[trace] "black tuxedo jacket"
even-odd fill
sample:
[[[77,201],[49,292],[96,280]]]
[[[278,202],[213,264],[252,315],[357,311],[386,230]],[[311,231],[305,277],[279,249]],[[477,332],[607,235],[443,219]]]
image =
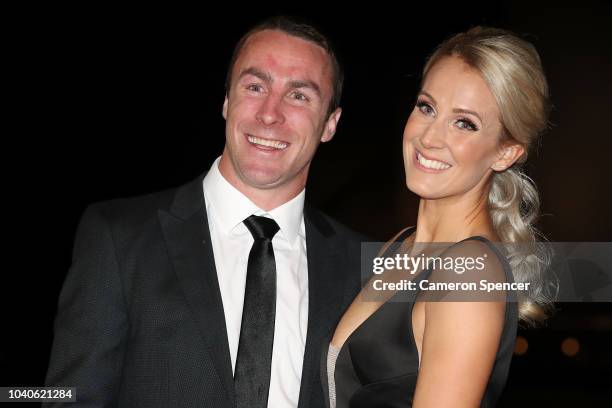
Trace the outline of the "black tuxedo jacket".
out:
[[[213,254],[202,187],[203,175],[180,188],[144,196],[93,204],[85,211],[77,231],[71,267],[61,292],[54,327],[54,341],[46,382],[46,386],[75,386],[77,402],[65,406],[110,407],[235,407],[232,371],[224,315]],[[324,406],[319,370],[320,355],[323,343],[360,288],[360,243],[363,238],[312,208],[304,207],[309,285],[309,316],[299,402],[299,408]]]

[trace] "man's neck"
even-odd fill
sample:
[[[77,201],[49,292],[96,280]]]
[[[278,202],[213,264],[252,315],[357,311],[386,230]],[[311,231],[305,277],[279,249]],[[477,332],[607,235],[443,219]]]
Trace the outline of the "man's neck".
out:
[[[222,177],[235,188],[253,202],[256,206],[265,211],[270,211],[290,201],[302,192],[305,186],[305,180],[295,180],[292,182],[268,188],[260,188],[254,187],[242,181],[229,166],[231,166],[230,160],[223,157],[219,163],[219,170]]]

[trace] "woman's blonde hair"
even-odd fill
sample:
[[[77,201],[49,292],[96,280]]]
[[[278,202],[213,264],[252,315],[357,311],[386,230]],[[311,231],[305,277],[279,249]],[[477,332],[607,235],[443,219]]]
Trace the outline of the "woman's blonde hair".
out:
[[[488,206],[496,233],[509,249],[509,261],[512,268],[515,282],[530,282],[528,295],[519,296],[519,318],[530,326],[544,320],[553,309],[554,288],[543,274],[551,260],[544,246],[537,243],[537,237],[543,238],[533,226],[538,216],[540,200],[534,182],[521,170],[528,151],[548,125],[549,101],[548,87],[539,56],[533,45],[506,30],[484,27],[475,27],[456,35],[442,43],[429,58],[423,70],[423,79],[437,62],[446,57],[455,56],[460,58],[482,76],[497,102],[502,126],[501,143],[519,143],[525,150],[525,154],[510,168],[493,174],[488,199]]]

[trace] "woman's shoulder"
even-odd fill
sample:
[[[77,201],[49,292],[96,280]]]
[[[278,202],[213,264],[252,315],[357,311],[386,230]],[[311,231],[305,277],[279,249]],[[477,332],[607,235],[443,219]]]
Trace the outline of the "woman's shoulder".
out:
[[[416,228],[416,226],[407,226],[395,234],[392,238],[387,241],[387,244],[401,244],[405,242],[406,240],[410,239],[410,236],[415,232]]]
[[[449,251],[449,254],[456,257],[463,256],[467,259],[471,259],[480,260],[478,270],[483,277],[495,280],[501,282],[513,282],[512,269],[508,260],[507,253],[504,243],[497,241],[492,241],[491,238],[484,235],[474,235],[463,240],[452,246]]]
[[[416,230],[416,226],[409,226],[404,228],[398,232],[391,238],[379,247],[378,251],[378,256],[392,256],[397,253],[406,245],[414,231]]]
[[[429,265],[428,282],[436,284],[432,287],[440,289],[427,294],[427,300],[469,302],[504,302],[508,300],[509,290],[507,284],[513,282],[511,268],[500,247],[483,236],[473,236],[449,245],[432,258],[427,260]]]

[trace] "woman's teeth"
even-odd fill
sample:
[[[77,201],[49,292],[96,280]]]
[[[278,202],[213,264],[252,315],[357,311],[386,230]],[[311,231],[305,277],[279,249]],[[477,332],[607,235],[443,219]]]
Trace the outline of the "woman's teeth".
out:
[[[286,148],[288,144],[280,141],[264,139],[260,138],[250,135],[248,135],[248,140],[250,143],[268,147],[276,148],[281,150]]]
[[[445,163],[433,160],[428,160],[417,151],[417,159],[419,163],[425,167],[430,169],[443,170],[450,168],[451,166]]]

